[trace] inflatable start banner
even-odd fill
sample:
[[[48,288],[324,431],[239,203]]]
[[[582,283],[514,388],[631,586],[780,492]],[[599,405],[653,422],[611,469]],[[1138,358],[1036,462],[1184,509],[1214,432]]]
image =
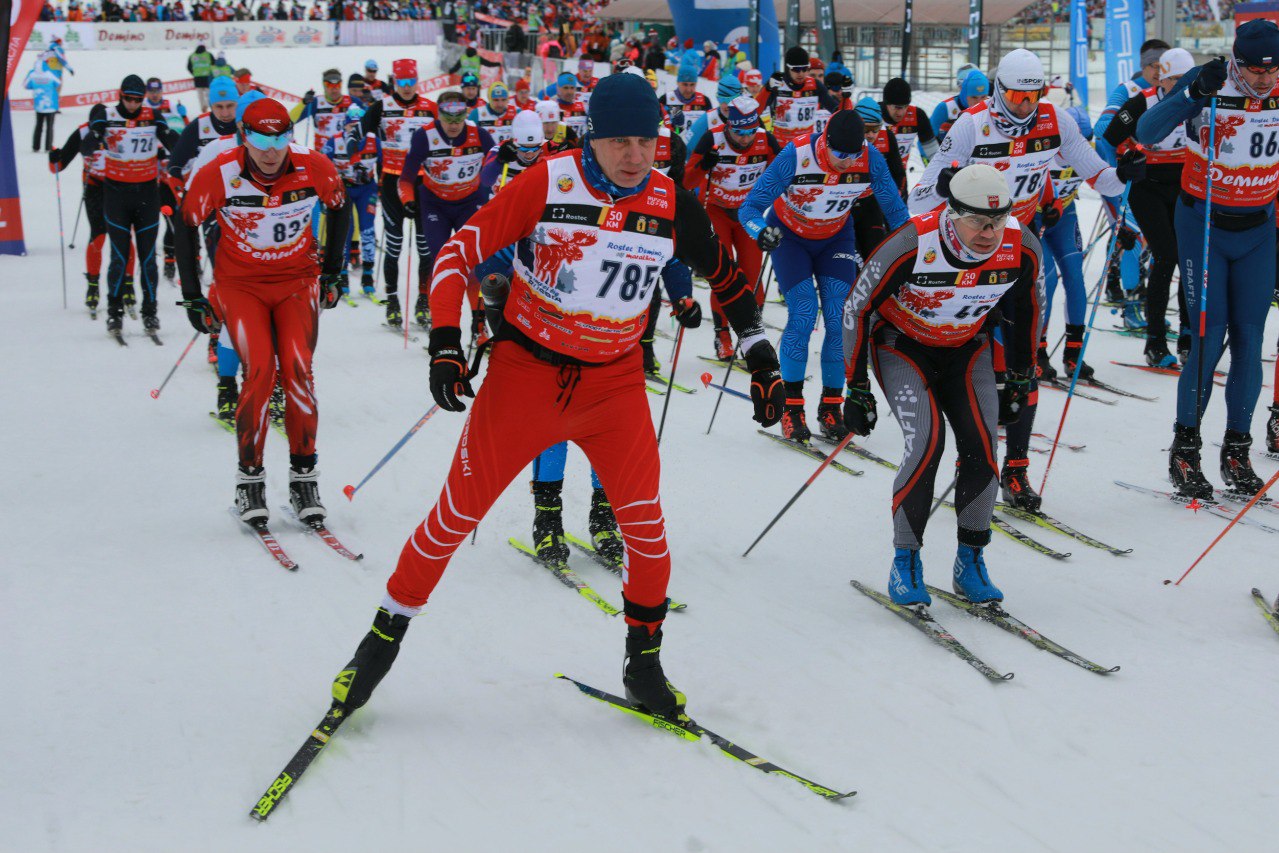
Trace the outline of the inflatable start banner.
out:
[[[26,255],[20,206],[15,154],[8,100],[4,90],[0,90],[3,106],[0,110],[0,184],[0,254]],[[40,12],[41,0],[13,0],[11,13],[6,27],[7,39],[7,56],[5,89],[16,73],[19,59]]]

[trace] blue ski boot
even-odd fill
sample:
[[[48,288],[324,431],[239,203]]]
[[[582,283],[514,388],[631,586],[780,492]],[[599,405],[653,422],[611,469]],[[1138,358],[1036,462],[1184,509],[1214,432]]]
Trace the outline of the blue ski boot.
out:
[[[918,549],[896,548],[888,585],[890,597],[894,603],[905,606],[920,605],[930,606],[932,602],[924,582],[922,563]]]
[[[990,582],[981,549],[960,543],[953,568],[954,573],[953,588],[955,593],[976,604],[1003,601],[1003,593]]]

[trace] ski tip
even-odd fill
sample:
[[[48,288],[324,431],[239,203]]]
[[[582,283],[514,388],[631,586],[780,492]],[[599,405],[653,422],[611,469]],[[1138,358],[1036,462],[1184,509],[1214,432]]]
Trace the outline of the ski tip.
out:
[[[353,501],[353,498],[356,491],[354,486],[347,484],[343,489],[343,493],[349,501]]]

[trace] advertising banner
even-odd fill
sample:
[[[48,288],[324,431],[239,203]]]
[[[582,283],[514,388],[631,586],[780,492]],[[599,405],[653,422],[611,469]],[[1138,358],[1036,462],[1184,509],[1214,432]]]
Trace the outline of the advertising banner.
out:
[[[1089,102],[1088,93],[1088,7],[1087,0],[1072,0],[1070,17],[1071,39],[1070,68],[1070,78],[1074,94],[1079,98],[1086,111]]]
[[[292,21],[246,21],[242,22],[193,22],[81,23],[47,22],[38,23],[27,46],[30,50],[45,50],[55,37],[62,39],[64,48],[70,51],[106,49],[177,49],[192,50],[201,43],[211,50],[226,49],[330,46],[335,44],[335,27],[328,22]]]
[[[1108,0],[1105,10],[1105,32],[1104,37],[1106,89],[1112,92],[1118,84],[1130,79],[1139,69],[1138,51],[1145,38],[1144,6],[1140,0]]]

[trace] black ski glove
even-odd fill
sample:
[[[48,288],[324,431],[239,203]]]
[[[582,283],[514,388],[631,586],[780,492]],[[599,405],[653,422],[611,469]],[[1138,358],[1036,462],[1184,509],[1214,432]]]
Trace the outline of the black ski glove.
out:
[[[1042,210],[1040,215],[1042,224],[1045,230],[1050,229],[1059,223],[1062,217],[1062,209],[1059,203],[1055,202]]]
[[[439,406],[448,411],[458,412],[465,411],[466,407],[460,398],[476,396],[468,380],[468,370],[461,346],[461,330],[456,327],[436,327],[431,330],[429,348],[431,355],[429,384],[432,396]]]
[[[1009,370],[1005,373],[1003,386],[999,388],[999,412],[998,421],[999,425],[1005,425],[1017,422],[1029,401],[1030,391],[1030,376]]]
[[[685,297],[674,302],[672,313],[678,323],[685,329],[695,329],[700,326],[702,319],[702,312],[697,302],[691,297]]]
[[[510,140],[505,140],[499,147],[495,158],[500,162],[505,163],[514,163],[518,157],[514,143]]]
[[[341,283],[347,277],[342,273],[327,273],[321,275],[319,279],[320,293],[320,304],[323,309],[330,309],[336,306],[341,298]]]
[[[416,200],[406,202],[402,202],[402,206],[406,217],[410,218],[411,220],[416,221],[418,214],[418,204]]]
[[[1133,183],[1142,181],[1146,176],[1146,158],[1143,152],[1136,150],[1131,150],[1120,157],[1116,167],[1116,176],[1125,183]]]
[[[1188,87],[1190,95],[1195,98],[1207,97],[1216,94],[1224,85],[1228,76],[1228,71],[1226,61],[1224,57],[1219,56],[1201,66],[1200,72]]]
[[[720,156],[717,150],[712,147],[701,157],[701,162],[707,172],[714,170],[718,165],[720,161]]]
[[[758,246],[762,251],[770,252],[779,246],[783,235],[780,226],[770,225],[761,230],[756,240]]]
[[[848,385],[843,411],[844,424],[853,434],[867,437],[873,430],[877,422],[877,403],[867,381]]]
[[[219,331],[221,324],[208,301],[202,296],[196,296],[176,303],[186,309],[187,317],[193,329],[200,333],[209,334]]]
[[[751,383],[750,392],[754,410],[753,419],[766,428],[780,421],[785,402],[785,392],[779,369],[779,361],[773,346],[766,340],[760,340],[752,346],[745,356],[747,365],[751,372]]]
[[[1137,233],[1127,225],[1123,225],[1119,229],[1116,239],[1119,246],[1125,251],[1133,249],[1136,245]]]
[[[935,185],[935,190],[938,196],[945,199],[949,199],[950,195],[949,191],[951,181],[960,169],[956,163],[952,165],[944,167],[939,171]]]
[[[310,104],[315,98],[316,94],[314,89],[308,89],[304,94],[302,100],[303,105],[306,106]]]

